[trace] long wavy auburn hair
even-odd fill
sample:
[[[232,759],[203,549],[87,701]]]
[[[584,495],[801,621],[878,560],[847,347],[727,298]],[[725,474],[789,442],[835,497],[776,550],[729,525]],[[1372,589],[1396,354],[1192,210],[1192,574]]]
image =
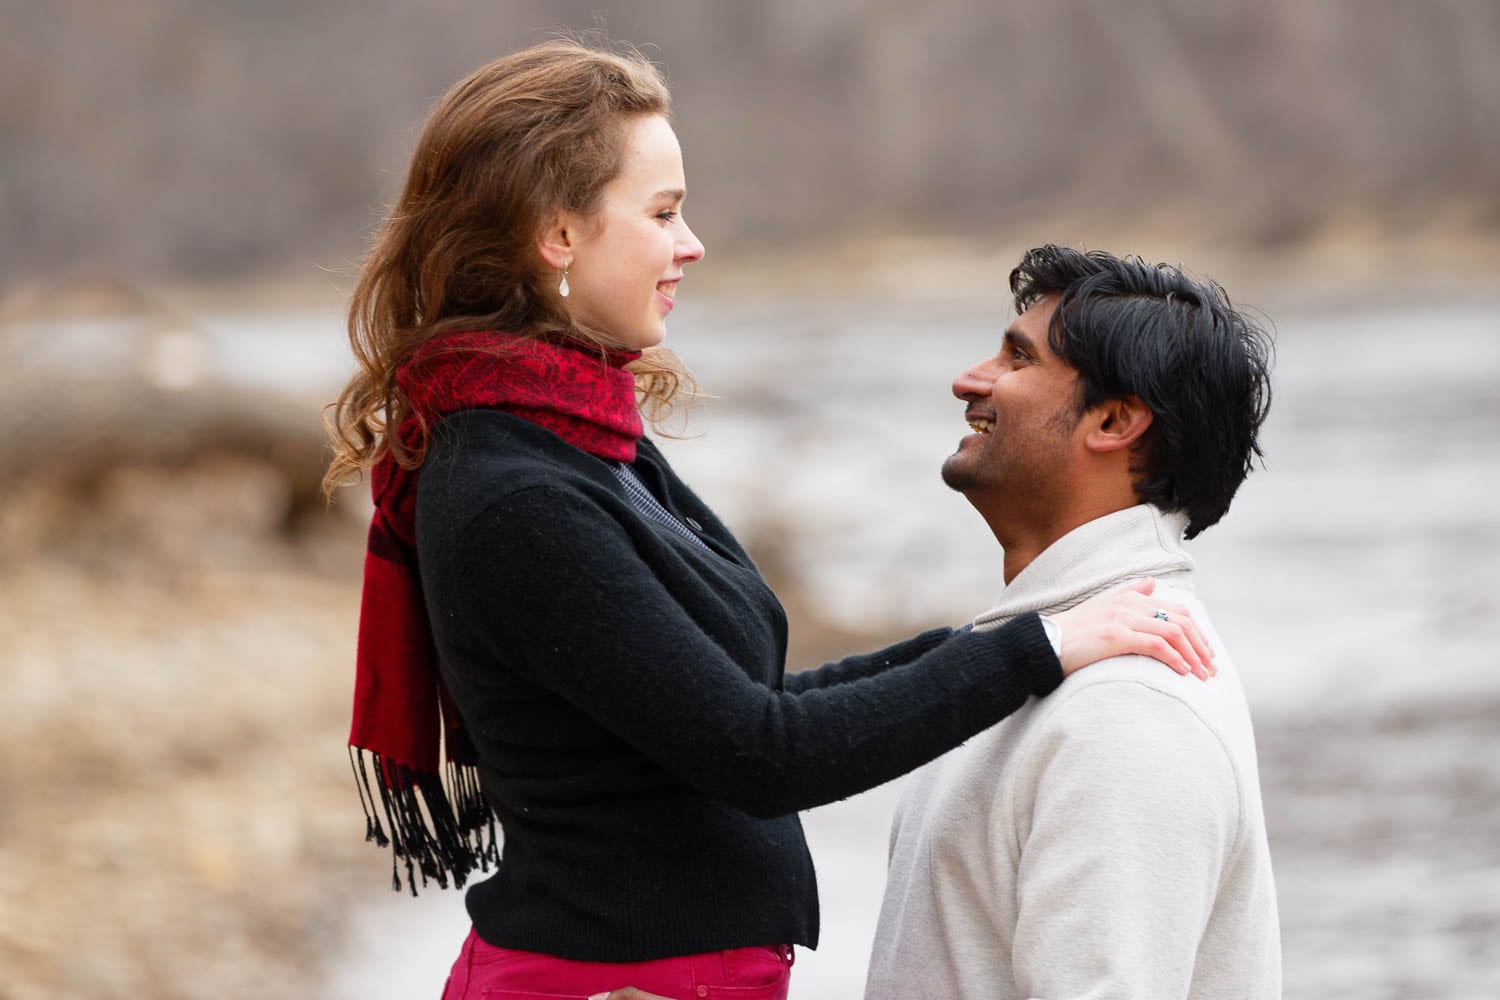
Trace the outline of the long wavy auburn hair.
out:
[[[412,412],[396,373],[432,337],[463,330],[504,330],[526,337],[569,338],[606,349],[615,345],[607,333],[576,323],[557,290],[558,274],[539,257],[537,238],[558,210],[589,216],[598,211],[604,187],[620,173],[626,131],[641,116],[670,114],[670,96],[660,71],[633,48],[607,49],[572,40],[558,39],[492,61],[455,85],[435,106],[417,142],[401,195],[379,227],[362,267],[349,307],[348,334],[358,369],[324,416],[335,450],[322,485],[328,497],[389,455],[406,469],[419,466],[425,453],[427,426],[414,447],[404,443],[396,431]],[[690,375],[671,351],[654,347],[631,365],[644,417],[656,425],[695,389]]]

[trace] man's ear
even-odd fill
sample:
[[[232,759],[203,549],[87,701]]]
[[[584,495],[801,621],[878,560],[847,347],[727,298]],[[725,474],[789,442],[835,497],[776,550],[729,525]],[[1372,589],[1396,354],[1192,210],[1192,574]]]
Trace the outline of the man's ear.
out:
[[[1085,439],[1086,447],[1095,452],[1108,452],[1132,448],[1153,422],[1153,413],[1138,397],[1129,396],[1121,399],[1104,401],[1091,409],[1086,418],[1089,424]]]
[[[575,242],[577,231],[577,220],[568,213],[558,213],[539,235],[537,243],[538,251],[543,261],[549,266],[562,271],[572,265],[575,253]]]

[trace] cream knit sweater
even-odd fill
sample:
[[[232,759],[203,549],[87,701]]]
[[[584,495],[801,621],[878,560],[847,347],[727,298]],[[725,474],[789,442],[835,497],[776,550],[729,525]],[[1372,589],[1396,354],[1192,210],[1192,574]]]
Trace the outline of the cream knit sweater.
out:
[[[911,775],[893,825],[888,881],[867,982],[866,1000],[927,997],[978,1000],[1105,998],[1267,998],[1280,996],[1280,953],[1277,912],[1250,719],[1235,668],[1192,590],[1192,560],[1180,546],[1185,519],[1143,504],[1082,525],[1048,548],[1006,587],[997,607],[976,619],[975,628],[993,628],[1026,611],[1056,612],[1131,579],[1155,575],[1160,597],[1189,606],[1216,650],[1217,677],[1207,682],[1177,675],[1152,659],[1122,656],[1070,675],[1060,688]]]

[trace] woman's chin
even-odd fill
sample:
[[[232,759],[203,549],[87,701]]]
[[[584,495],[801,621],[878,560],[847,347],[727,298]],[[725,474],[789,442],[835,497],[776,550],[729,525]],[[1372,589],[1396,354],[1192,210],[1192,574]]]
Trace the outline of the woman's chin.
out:
[[[666,331],[664,325],[638,331],[632,336],[626,337],[627,345],[627,350],[641,351],[661,345],[666,337]]]

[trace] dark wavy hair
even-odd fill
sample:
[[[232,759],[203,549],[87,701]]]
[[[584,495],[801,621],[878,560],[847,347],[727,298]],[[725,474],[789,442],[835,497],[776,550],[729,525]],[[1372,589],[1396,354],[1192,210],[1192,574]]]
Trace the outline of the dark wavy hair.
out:
[[[1179,267],[1048,245],[1029,250],[1009,277],[1016,308],[1021,313],[1050,293],[1060,296],[1047,336],[1051,350],[1079,372],[1077,408],[1080,414],[1101,402],[1135,396],[1154,414],[1133,467],[1135,489],[1140,501],[1189,515],[1188,539],[1219,521],[1262,451],[1257,438],[1271,404],[1270,370],[1273,348],[1269,334],[1233,307],[1221,285],[1189,276]]]

